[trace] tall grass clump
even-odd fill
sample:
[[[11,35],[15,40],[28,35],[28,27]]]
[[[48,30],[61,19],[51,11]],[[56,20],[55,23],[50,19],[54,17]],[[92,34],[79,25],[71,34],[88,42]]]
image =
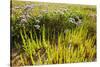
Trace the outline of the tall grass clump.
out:
[[[23,35],[22,33],[23,31],[21,31],[21,36],[23,42],[22,47],[22,48],[24,51],[23,55],[21,55],[26,57],[22,59],[25,60],[25,58],[29,58],[26,60],[31,63],[28,63],[33,65],[36,64],[36,65],[39,64],[58,64],[65,63],[80,62],[94,61],[96,56],[96,47],[94,43],[94,42],[96,38],[94,35],[92,38],[87,38],[88,32],[87,28],[83,26],[79,27],[78,27],[74,30],[69,30],[71,31],[67,32],[65,38],[64,36],[61,32],[61,34],[59,34],[58,39],[58,45],[55,44],[57,43],[53,43],[51,44],[49,40],[46,40],[45,35],[45,27],[43,28],[42,33],[43,33],[42,36],[43,36],[41,40],[38,39],[34,40],[31,33],[30,32],[31,38],[30,38],[26,35],[25,30]],[[28,64],[27,62],[26,64]]]

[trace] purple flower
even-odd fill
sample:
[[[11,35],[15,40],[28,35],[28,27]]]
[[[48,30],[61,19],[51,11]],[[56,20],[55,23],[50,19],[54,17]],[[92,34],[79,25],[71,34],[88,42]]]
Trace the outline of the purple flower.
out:
[[[69,18],[69,22],[73,23],[78,26],[82,23],[80,19],[78,19],[76,22],[74,18]],[[76,18],[80,18],[78,16]]]
[[[78,20],[75,24],[78,26],[82,23],[80,19],[79,22]]]
[[[74,23],[75,23],[75,19],[73,18],[69,18],[69,22]]]
[[[26,23],[27,21],[26,17],[25,19],[24,17],[22,20],[21,18],[21,23]]]
[[[19,17],[23,19],[27,17],[25,15],[21,15],[21,16]]]
[[[24,8],[24,10],[29,10],[33,8],[34,6],[34,4],[30,4],[32,5],[26,5]]]
[[[65,8],[63,11],[66,12],[69,10]]]
[[[41,27],[38,25],[34,25],[35,28],[38,29]]]
[[[26,16],[27,18],[31,18],[31,16],[27,14]]]
[[[40,21],[38,20],[36,20],[36,23],[40,23]]]

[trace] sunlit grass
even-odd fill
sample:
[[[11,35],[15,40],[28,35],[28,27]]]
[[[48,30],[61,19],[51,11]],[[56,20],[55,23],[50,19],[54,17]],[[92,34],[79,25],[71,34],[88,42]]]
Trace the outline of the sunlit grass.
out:
[[[87,33],[88,33],[87,29],[83,26],[82,27],[75,29],[77,30],[70,31],[67,33],[66,34],[65,39],[61,37],[63,37],[63,36],[61,33],[59,37],[58,35],[58,45],[54,44],[50,44],[50,41],[45,39],[45,34],[44,36],[45,29],[43,29],[43,36],[42,34],[43,38],[42,41],[41,41],[37,39],[36,40],[36,41],[32,39],[34,38],[29,38],[26,34],[25,32],[23,36],[21,32],[21,36],[23,43],[22,47],[23,46],[24,53],[31,59],[29,60],[33,65],[36,64],[58,64],[65,63],[80,62],[94,61],[95,59],[96,50],[96,46],[95,46],[94,42],[96,38],[94,35],[91,39],[89,39],[91,38],[87,39]],[[22,53],[21,55],[21,61],[22,59]],[[37,59],[37,60],[35,59],[36,57]],[[22,64],[24,63],[23,61]],[[26,56],[25,58],[27,58]],[[24,61],[24,58],[23,59]]]

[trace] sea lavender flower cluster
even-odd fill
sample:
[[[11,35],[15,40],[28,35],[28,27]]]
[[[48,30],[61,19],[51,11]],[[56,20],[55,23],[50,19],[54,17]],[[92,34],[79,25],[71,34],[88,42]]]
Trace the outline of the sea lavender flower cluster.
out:
[[[62,9],[64,8],[59,8],[61,9],[55,9],[53,12],[53,13],[63,15],[67,12],[68,12],[68,9],[66,8]]]
[[[20,17],[20,24],[24,24],[27,23],[28,19],[32,17],[30,16],[29,12],[34,6],[34,4],[30,4],[32,5],[27,5],[22,8],[24,9],[21,16]]]
[[[20,24],[28,23],[27,22],[28,17],[24,14],[23,13],[20,17],[21,21],[20,19]]]
[[[39,17],[37,18],[42,19],[43,17],[43,15],[41,14],[37,16]]]
[[[76,17],[71,18],[73,17],[69,18],[69,22],[73,23],[78,26],[82,23],[81,18],[78,16],[74,16]]]
[[[24,8],[24,10],[28,11],[34,8],[34,4],[30,4],[32,5],[26,5]]]
[[[62,10],[64,11],[65,12],[69,11],[70,10],[66,8]]]
[[[75,19],[73,18],[69,18],[69,22],[74,23],[75,23]]]
[[[34,21],[36,22],[34,26],[35,29],[39,30],[40,28],[40,24],[39,26],[40,21],[41,20],[37,19]]]
[[[38,20],[36,20],[36,23],[39,24],[41,22]]]
[[[40,29],[40,25],[36,24],[35,26],[34,24],[35,29],[39,30]]]

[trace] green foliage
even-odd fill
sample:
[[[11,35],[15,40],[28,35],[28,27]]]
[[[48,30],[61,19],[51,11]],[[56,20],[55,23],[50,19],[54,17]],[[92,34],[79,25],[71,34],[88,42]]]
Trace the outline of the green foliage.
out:
[[[11,46],[15,46],[11,49],[16,48],[19,50],[24,51],[19,53],[20,59],[20,64],[23,65],[30,65],[49,64],[58,64],[67,63],[86,62],[95,61],[96,59],[96,19],[90,16],[91,13],[95,14],[95,8],[92,8],[88,6],[82,6],[80,5],[82,8],[76,5],[74,6],[70,5],[64,5],[62,4],[63,7],[60,6],[62,5],[55,4],[51,4],[53,5],[48,7],[48,11],[42,12],[41,11],[46,9],[43,5],[40,9],[40,7],[36,6],[28,12],[28,19],[26,15],[23,14],[29,10],[25,11],[24,8],[18,9],[13,11],[11,15],[11,34],[12,42]],[[20,6],[24,7],[26,3],[24,2],[19,2],[17,3],[21,5]],[[36,4],[40,5],[38,3],[34,3],[28,2],[28,4],[32,4],[36,5]],[[88,12],[91,11],[88,16],[86,12]],[[55,7],[55,5],[59,6],[60,7]],[[46,4],[51,5],[48,3],[43,3]],[[18,4],[12,4],[15,6]],[[87,10],[82,10],[85,9]],[[67,8],[65,7],[67,6]],[[94,19],[91,19],[92,18]]]

